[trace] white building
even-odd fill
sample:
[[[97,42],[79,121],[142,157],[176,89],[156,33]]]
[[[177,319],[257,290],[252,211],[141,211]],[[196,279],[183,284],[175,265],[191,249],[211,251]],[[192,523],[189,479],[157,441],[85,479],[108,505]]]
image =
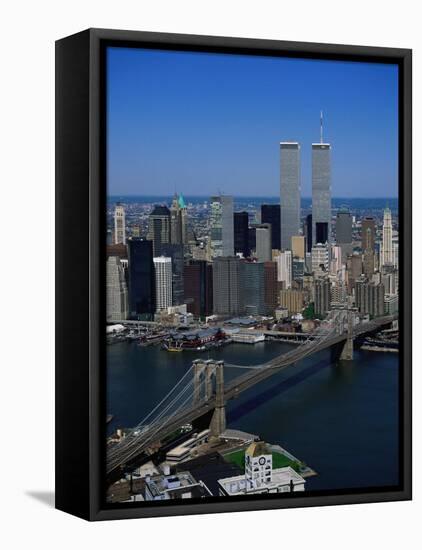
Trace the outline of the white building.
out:
[[[125,216],[125,212],[123,206],[117,204],[115,208],[114,215],[114,244],[120,244],[118,243],[126,244],[126,231]]]
[[[273,469],[272,462],[272,454],[268,449],[264,442],[253,442],[247,449],[245,453],[245,473],[246,474],[218,480],[219,488],[219,494],[222,496],[230,496],[250,494],[269,493],[276,493],[304,491],[305,481],[302,477],[290,467]]]
[[[316,276],[320,276],[328,272],[329,266],[329,252],[327,244],[318,244],[313,246],[311,250],[312,258],[312,271]]]
[[[106,300],[107,322],[123,320],[127,319],[129,306],[128,305],[128,292],[125,277],[124,269],[118,256],[111,256],[107,259],[106,268]]]
[[[162,256],[153,259],[155,270],[156,307],[157,312],[165,310],[172,306],[172,265],[171,258]]]
[[[225,256],[234,256],[234,235],[233,196],[219,195],[211,197],[211,210],[210,219],[211,239],[212,257]]]
[[[278,281],[284,283],[284,289],[290,289],[292,281],[292,252],[289,250],[285,250],[287,251],[282,252],[276,256],[277,268],[277,277]]]
[[[391,211],[388,207],[384,210],[383,229],[382,241],[381,258],[381,265],[383,266],[387,264],[394,264],[394,258],[392,236],[392,222]]]

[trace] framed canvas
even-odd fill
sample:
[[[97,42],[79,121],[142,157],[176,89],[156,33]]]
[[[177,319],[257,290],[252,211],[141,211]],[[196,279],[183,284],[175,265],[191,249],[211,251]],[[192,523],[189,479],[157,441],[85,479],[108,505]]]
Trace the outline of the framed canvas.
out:
[[[411,499],[411,50],[91,29],[56,42],[56,508],[86,519],[97,520],[400,500]]]

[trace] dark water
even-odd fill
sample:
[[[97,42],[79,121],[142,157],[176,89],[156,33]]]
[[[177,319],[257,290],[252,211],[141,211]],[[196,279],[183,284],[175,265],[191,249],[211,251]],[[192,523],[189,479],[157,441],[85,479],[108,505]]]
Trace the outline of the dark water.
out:
[[[329,351],[324,351],[283,372],[277,374],[244,393],[236,400],[230,402],[227,407],[228,425],[258,435],[268,442],[281,445],[318,472],[318,476],[308,479],[306,490],[352,488],[398,484],[398,354],[355,351],[355,361],[332,364]],[[157,347],[141,348],[131,342],[108,346],[108,412],[115,416],[109,428],[120,426],[131,427],[144,417],[183,375],[197,356],[193,353],[168,353]],[[230,364],[250,365],[259,364],[289,349],[289,345],[266,341],[254,346],[236,344],[211,352],[208,357],[223,359]],[[225,374],[226,381],[246,371],[237,369],[227,369]]]

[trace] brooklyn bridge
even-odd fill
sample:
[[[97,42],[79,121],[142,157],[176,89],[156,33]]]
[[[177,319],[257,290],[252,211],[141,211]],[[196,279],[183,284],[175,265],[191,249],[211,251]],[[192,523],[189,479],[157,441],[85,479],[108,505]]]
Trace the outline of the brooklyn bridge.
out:
[[[296,365],[304,359],[323,350],[331,348],[333,353],[333,359],[353,360],[353,343],[355,339],[370,334],[374,334],[387,327],[395,320],[397,316],[383,316],[367,322],[360,322],[354,311],[339,310],[331,312],[330,316],[306,339],[291,351],[284,353],[261,365],[232,365],[221,361],[196,359],[184,375],[171,389],[148,415],[144,418],[118,442],[108,445],[106,463],[107,476],[109,480],[116,480],[124,473],[133,469],[140,458],[147,456],[155,449],[160,447],[160,443],[183,426],[201,418],[210,417],[210,435],[217,438],[226,430],[226,403],[262,381],[287,368],[294,369]],[[242,373],[226,384],[224,374],[226,369],[241,369]]]

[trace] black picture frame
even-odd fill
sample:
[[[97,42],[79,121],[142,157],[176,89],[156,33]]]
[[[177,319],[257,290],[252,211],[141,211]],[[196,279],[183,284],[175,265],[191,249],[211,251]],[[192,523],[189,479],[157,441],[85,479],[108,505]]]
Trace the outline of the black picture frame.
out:
[[[56,508],[88,520],[100,520],[297,507],[405,500],[412,497],[411,448],[411,353],[412,307],[411,252],[412,227],[411,214],[412,140],[412,51],[404,49],[310,43],[98,29],[89,29],[56,42]],[[105,408],[105,301],[104,297],[105,243],[103,232],[105,221],[105,147],[104,48],[110,44],[131,47],[308,58],[397,64],[399,68],[399,140],[400,292],[400,421],[401,433],[400,456],[401,483],[397,489],[355,491],[339,494],[303,496],[292,494],[290,498],[232,499],[201,502],[155,503],[151,505],[113,507],[104,503]]]

